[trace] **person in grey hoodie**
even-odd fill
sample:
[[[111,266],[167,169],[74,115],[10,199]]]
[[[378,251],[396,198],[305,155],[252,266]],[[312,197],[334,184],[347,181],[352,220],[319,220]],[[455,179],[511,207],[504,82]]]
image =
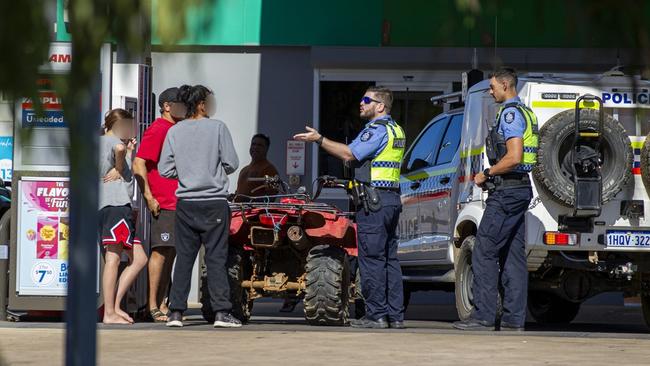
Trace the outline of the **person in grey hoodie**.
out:
[[[182,314],[187,308],[187,301],[189,293],[193,266],[201,245],[205,246],[205,259],[207,267],[208,284],[212,309],[216,313],[214,327],[241,327],[241,322],[231,314],[232,306],[229,296],[230,291],[226,266],[230,220],[230,211],[227,199],[229,182],[228,175],[233,173],[238,168],[239,162],[229,130],[223,122],[208,118],[214,113],[216,104],[212,92],[202,85],[190,86],[185,85],[180,88],[180,97],[187,107],[187,118],[171,127],[165,139],[158,165],[159,174],[167,178],[178,178],[179,184],[176,194],[178,198],[175,227],[177,255],[169,301],[170,314],[168,318],[167,327],[183,327]]]

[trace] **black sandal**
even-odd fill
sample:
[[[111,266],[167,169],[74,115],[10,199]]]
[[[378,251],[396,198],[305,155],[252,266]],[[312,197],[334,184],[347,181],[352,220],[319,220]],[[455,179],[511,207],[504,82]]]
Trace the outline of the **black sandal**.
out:
[[[151,310],[150,311],[150,315],[152,319],[155,323],[163,323],[167,322],[167,315],[163,313],[160,309],[156,308],[155,308]]]

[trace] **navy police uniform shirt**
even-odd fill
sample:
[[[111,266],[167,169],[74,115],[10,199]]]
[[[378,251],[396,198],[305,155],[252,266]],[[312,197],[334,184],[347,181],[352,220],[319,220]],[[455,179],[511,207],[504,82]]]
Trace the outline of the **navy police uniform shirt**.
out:
[[[372,125],[373,122],[380,120],[387,120],[392,122],[392,118],[389,116],[383,116],[372,120],[366,124],[364,130],[348,145],[357,162],[362,162],[368,159],[373,159],[387,146],[388,140],[388,134],[385,125],[379,124]]]

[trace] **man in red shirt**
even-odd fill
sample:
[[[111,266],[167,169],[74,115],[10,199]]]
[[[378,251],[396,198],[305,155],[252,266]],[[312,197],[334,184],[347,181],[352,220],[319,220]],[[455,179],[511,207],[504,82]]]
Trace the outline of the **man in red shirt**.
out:
[[[179,99],[179,89],[174,87],[166,90],[161,93],[158,101],[162,118],[157,118],[145,132],[140,143],[139,149],[133,164],[133,168],[137,182],[152,216],[150,231],[151,254],[148,267],[149,283],[149,298],[148,305],[151,316],[155,322],[167,322],[168,308],[164,301],[171,279],[171,270],[175,258],[174,235],[175,213],[177,200],[176,195],[178,180],[161,177],[157,168],[163,144],[168,131],[174,124],[185,118],[185,108]]]

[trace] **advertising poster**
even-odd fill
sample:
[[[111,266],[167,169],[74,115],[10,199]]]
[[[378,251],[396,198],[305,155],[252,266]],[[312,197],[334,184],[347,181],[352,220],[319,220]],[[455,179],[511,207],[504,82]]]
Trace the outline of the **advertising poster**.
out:
[[[31,178],[23,177],[18,183],[18,195],[19,199],[17,241],[18,254],[17,259],[17,286],[19,295],[30,295],[63,296],[67,291],[68,265],[67,261],[69,233],[68,204],[69,182],[67,178]]]
[[[11,182],[13,173],[12,175],[13,168],[12,164],[13,156],[13,136],[0,136],[0,177],[3,181],[7,182]]]

